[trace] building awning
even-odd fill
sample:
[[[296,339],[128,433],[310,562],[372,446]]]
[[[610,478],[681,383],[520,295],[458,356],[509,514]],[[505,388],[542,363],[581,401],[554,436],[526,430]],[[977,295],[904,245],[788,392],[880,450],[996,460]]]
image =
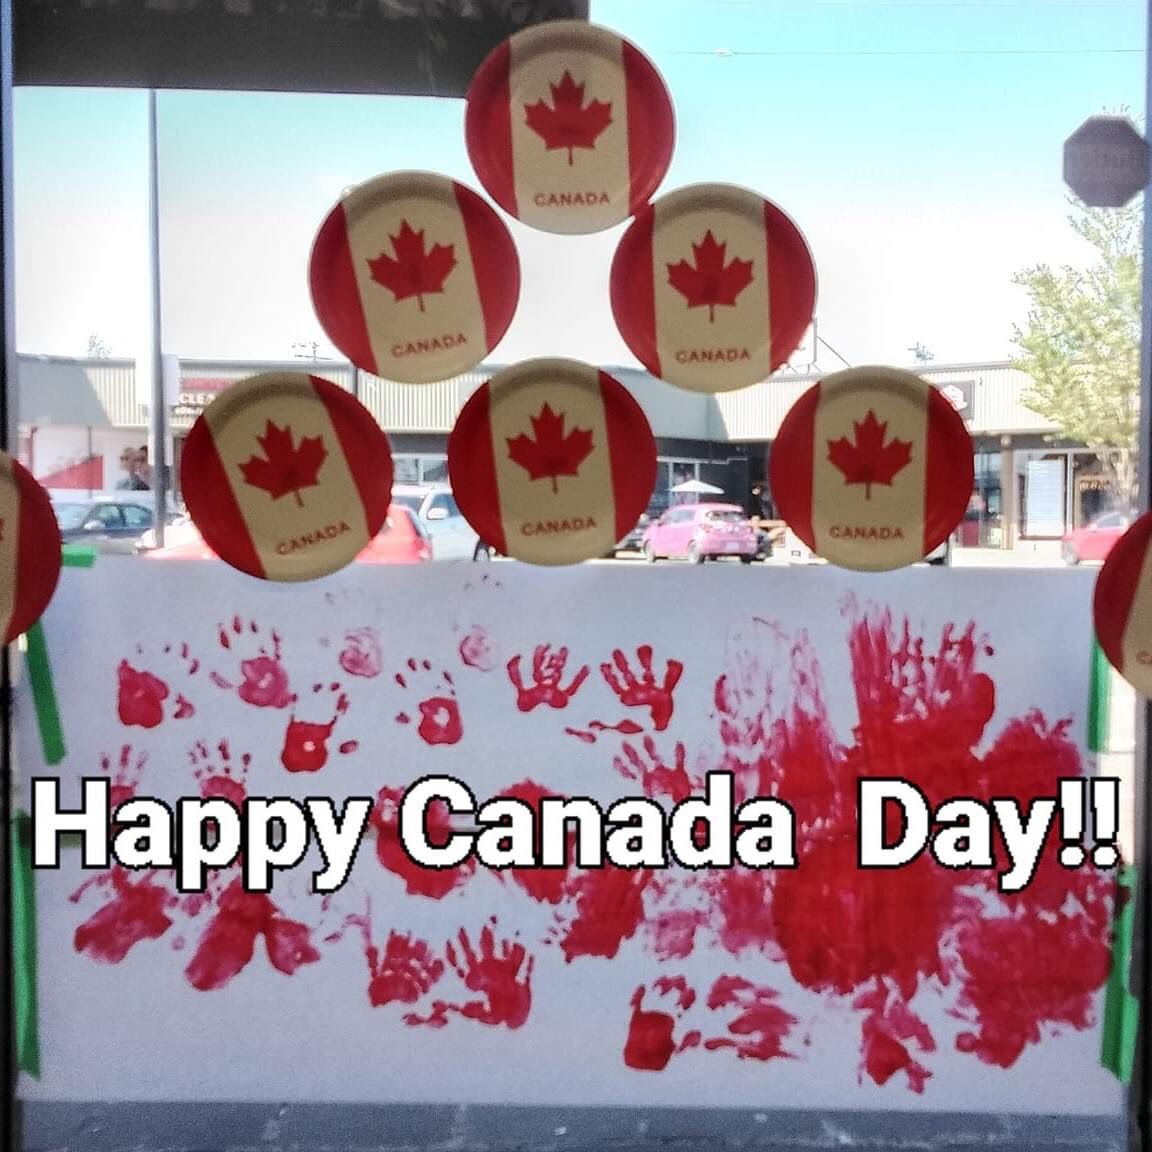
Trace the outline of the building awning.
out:
[[[21,424],[34,426],[59,425],[110,427],[124,424],[105,405],[85,364],[55,358],[49,359],[21,356],[18,360],[17,374],[18,392],[18,419]],[[130,388],[131,375],[129,370],[128,380]]]

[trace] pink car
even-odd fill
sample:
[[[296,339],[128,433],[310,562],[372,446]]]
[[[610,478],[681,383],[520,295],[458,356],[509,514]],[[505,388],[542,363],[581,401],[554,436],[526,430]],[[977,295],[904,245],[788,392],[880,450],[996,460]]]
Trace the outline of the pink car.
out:
[[[1098,518],[1089,524],[1064,536],[1061,543],[1061,555],[1066,564],[1074,566],[1083,561],[1104,561],[1113,546],[1125,532],[1136,517],[1131,513],[1112,512]]]
[[[737,504],[701,503],[672,507],[644,532],[642,547],[645,557],[651,563],[657,559],[687,557],[693,564],[724,556],[736,556],[745,564],[751,564],[758,551],[758,540],[754,527]]]

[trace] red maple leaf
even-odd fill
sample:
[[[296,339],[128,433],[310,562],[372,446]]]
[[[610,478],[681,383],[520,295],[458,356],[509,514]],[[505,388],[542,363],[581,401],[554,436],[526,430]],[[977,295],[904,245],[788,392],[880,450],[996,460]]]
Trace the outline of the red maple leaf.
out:
[[[318,472],[328,454],[321,436],[305,437],[294,447],[290,424],[282,429],[269,420],[264,434],[256,438],[265,456],[254,455],[239,466],[247,485],[265,490],[275,500],[290,492],[294,494],[297,505],[303,507],[299,489],[318,485]]]
[[[844,437],[828,442],[828,459],[844,476],[846,484],[864,484],[866,499],[870,499],[871,485],[876,484],[892,485],[894,477],[911,462],[911,443],[894,438],[886,444],[887,423],[878,422],[871,408],[863,421],[853,421],[855,444]]]
[[[415,231],[404,218],[398,235],[388,234],[396,258],[383,253],[367,262],[372,278],[392,292],[397,302],[414,296],[418,298],[420,312],[425,311],[424,295],[434,293],[442,293],[444,282],[457,263],[454,253],[454,245],[435,244],[426,252],[424,230]]]
[[[726,243],[718,243],[709,229],[700,244],[692,244],[694,265],[684,260],[668,265],[668,284],[685,297],[689,308],[708,306],[710,322],[714,322],[716,305],[734,307],[740,294],[753,280],[753,261],[734,258],[726,263]]]
[[[595,100],[584,106],[585,84],[576,84],[569,72],[565,71],[559,84],[550,84],[553,106],[542,100],[525,105],[527,126],[543,139],[547,150],[567,149],[569,166],[573,165],[573,150],[577,148],[594,149],[598,137],[612,122],[612,103]]]
[[[564,430],[564,413],[556,414],[546,402],[537,416],[531,418],[534,438],[523,433],[507,440],[509,458],[527,471],[531,480],[551,478],[553,493],[558,492],[557,481],[558,476],[578,476],[580,466],[593,450],[592,430],[575,428],[566,434]]]

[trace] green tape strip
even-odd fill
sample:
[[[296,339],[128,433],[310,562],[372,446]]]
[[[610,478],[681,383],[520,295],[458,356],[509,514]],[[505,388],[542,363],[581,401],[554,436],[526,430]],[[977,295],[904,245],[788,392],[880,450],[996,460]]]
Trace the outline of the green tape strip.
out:
[[[41,623],[37,621],[26,634],[26,665],[38,724],[45,763],[50,766],[60,763],[65,757],[66,751],[48,651]]]
[[[14,966],[14,987],[17,1061],[19,1070],[37,1078],[41,1075],[41,1059],[38,1000],[38,944],[34,873],[32,868],[31,821],[27,813],[19,812],[14,816],[11,829],[13,854],[12,907]]]
[[[1093,752],[1107,752],[1109,748],[1109,729],[1112,674],[1112,668],[1099,644],[1094,637],[1092,647],[1092,656],[1087,726],[1088,730],[1088,748]]]
[[[12,820],[11,837],[13,866],[11,887],[14,967],[13,977],[14,987],[17,1062],[19,1070],[37,1078],[41,1075],[41,1052],[39,1026],[38,938],[35,877],[32,865],[31,819],[28,813],[17,812]],[[37,621],[26,633],[26,664],[46,765],[56,765],[64,759],[66,750],[47,646],[41,622]],[[66,545],[62,548],[62,565],[66,567],[92,568],[98,554],[92,549]]]
[[[1113,934],[1112,965],[1106,993],[1102,1032],[1101,1063],[1126,1084],[1131,1080],[1136,1048],[1136,1037],[1139,1018],[1139,1000],[1130,992],[1129,983],[1137,876],[1137,869],[1123,865],[1117,872],[1117,900],[1124,903],[1114,921]]]
[[[45,763],[50,766],[60,763],[66,757],[66,748],[50,662],[41,621],[37,621],[26,633],[26,665],[38,724]],[[67,567],[92,568],[96,561],[97,553],[89,548],[65,545],[62,551],[62,564]]]
[[[66,567],[78,567],[89,568],[94,566],[98,554],[94,549],[73,545],[64,545],[62,552],[62,564]]]

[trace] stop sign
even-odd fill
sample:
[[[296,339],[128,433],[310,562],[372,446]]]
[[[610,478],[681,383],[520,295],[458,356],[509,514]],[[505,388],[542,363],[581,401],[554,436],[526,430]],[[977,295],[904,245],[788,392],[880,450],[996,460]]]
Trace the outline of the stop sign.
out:
[[[1067,139],[1064,149],[1064,179],[1072,191],[1089,207],[1123,207],[1149,184],[1150,149],[1148,143],[1131,121],[1123,117],[1095,116],[1090,118]]]

